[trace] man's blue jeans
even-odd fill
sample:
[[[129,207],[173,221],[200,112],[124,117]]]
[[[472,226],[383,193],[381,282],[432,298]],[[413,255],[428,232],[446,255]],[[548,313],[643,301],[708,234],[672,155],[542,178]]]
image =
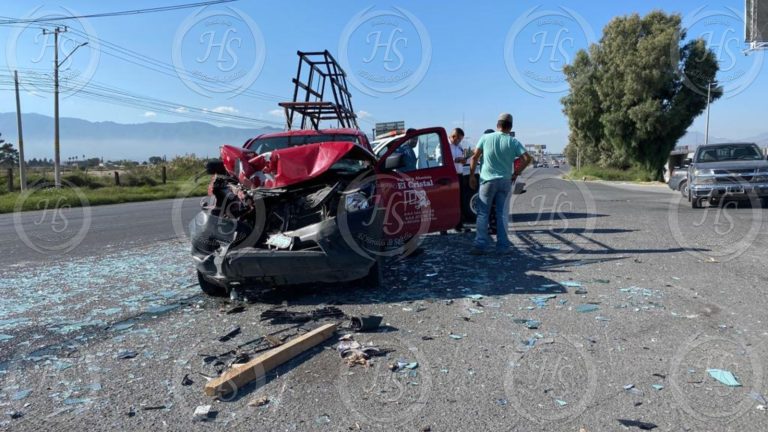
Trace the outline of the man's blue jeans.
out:
[[[492,240],[488,232],[489,216],[491,205],[495,204],[496,211],[497,231],[497,249],[502,250],[508,249],[511,245],[510,241],[507,234],[508,214],[508,205],[512,184],[510,179],[506,178],[501,178],[483,182],[479,188],[479,196],[476,237],[474,246],[479,249],[484,249],[488,248]]]

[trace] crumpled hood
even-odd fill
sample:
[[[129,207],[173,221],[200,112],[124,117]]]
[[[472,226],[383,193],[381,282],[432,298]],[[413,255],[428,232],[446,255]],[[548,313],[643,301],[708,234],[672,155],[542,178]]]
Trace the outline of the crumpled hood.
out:
[[[347,156],[355,159],[375,161],[373,155],[366,151],[358,145],[352,142],[325,142],[298,146],[277,150],[270,153],[268,165],[263,172],[270,174],[272,178],[265,181],[264,186],[268,188],[274,188],[287,186],[315,178],[324,173],[340,160]]]
[[[345,141],[336,141],[309,144],[281,149],[258,155],[246,149],[227,146],[222,146],[222,157],[228,170],[233,173],[236,158],[243,161],[243,171],[239,176],[239,181],[249,187],[279,188],[292,185],[316,178],[326,172],[335,164],[345,157],[375,163],[375,157],[371,152],[356,143]]]

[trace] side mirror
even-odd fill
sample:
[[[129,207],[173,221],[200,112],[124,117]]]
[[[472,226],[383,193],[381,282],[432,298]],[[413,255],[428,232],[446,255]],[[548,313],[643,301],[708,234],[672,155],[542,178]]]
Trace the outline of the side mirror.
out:
[[[384,168],[390,170],[401,168],[405,165],[405,162],[402,154],[398,153],[393,153],[385,159]]]
[[[688,158],[683,160],[683,165],[686,166],[690,166],[692,163],[692,159]]]
[[[207,174],[214,175],[226,175],[227,173],[224,164],[221,160],[214,160],[206,163],[205,169]]]

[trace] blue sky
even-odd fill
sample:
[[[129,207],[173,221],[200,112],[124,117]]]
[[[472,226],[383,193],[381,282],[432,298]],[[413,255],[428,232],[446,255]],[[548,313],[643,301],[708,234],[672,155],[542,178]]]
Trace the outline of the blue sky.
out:
[[[283,97],[291,95],[298,50],[329,50],[346,65],[351,80],[354,108],[365,118],[360,126],[369,131],[375,121],[405,120],[408,127],[443,126],[447,128],[463,125],[473,141],[486,128],[492,127],[499,112],[513,112],[517,137],[526,144],[545,144],[552,150],[561,150],[567,141],[567,121],[562,114],[560,100],[566,89],[559,69],[576,51],[599,38],[604,25],[614,16],[659,9],[684,15],[691,36],[700,36],[712,42],[721,63],[720,79],[726,87],[726,96],[712,105],[711,135],[745,139],[768,131],[763,120],[768,86],[768,74],[761,54],[743,56],[743,1],[679,1],[674,3],[658,1],[495,1],[480,5],[463,2],[369,2],[337,1],[254,2],[245,0],[211,7],[203,11],[190,9],[153,14],[92,19],[69,23],[75,31],[64,35],[62,52],[69,52],[77,43],[88,40],[88,34],[172,65],[182,72],[165,75],[116,58],[93,42],[76,52],[64,67],[79,79],[193,107],[280,123],[275,98],[253,98],[253,90]],[[0,63],[6,75],[8,68],[45,72],[51,68],[52,52],[36,28],[0,27]],[[181,0],[108,2],[70,0],[45,2],[3,2],[1,16],[22,17],[54,13],[84,14],[185,3]],[[61,116],[126,123],[187,120],[182,117],[152,109],[118,106],[74,96],[62,98]],[[51,115],[53,110],[51,95],[24,89],[23,110]],[[0,112],[16,111],[11,92],[0,90]],[[220,82],[214,87],[200,84],[194,76],[205,76]],[[703,116],[699,117],[690,130],[704,132]],[[248,87],[250,95],[236,93]]]

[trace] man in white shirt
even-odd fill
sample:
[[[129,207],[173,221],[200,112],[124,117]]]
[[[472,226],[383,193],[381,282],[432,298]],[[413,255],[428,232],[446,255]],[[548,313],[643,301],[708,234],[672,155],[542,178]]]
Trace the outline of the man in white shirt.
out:
[[[465,218],[464,211],[465,207],[464,203],[471,195],[468,179],[465,172],[464,165],[468,159],[465,149],[461,145],[463,139],[465,135],[461,128],[454,128],[449,135],[449,140],[452,160],[456,170],[460,187],[460,200],[461,218],[459,223],[454,229],[459,232],[463,231],[468,232],[469,230],[464,230],[463,223]],[[448,232],[442,232],[443,235]]]

